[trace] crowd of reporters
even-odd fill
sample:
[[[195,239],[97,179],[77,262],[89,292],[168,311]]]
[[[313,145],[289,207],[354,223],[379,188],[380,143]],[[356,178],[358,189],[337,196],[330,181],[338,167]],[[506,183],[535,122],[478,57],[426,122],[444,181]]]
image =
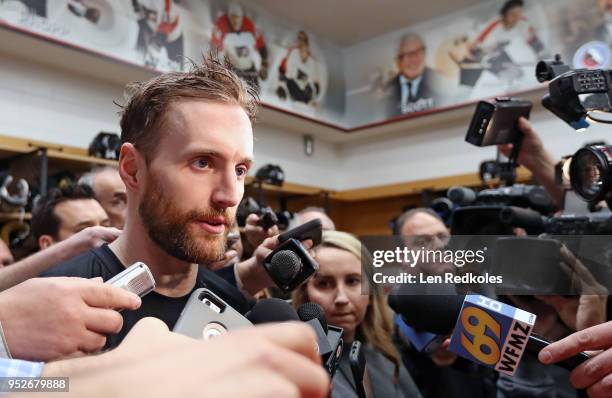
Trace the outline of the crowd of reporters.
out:
[[[15,262],[9,248],[0,246],[3,267],[0,271],[0,321],[4,350],[0,363],[0,377],[70,377],[70,393],[80,396],[209,396],[358,397],[362,382],[367,397],[571,397],[584,388],[590,397],[612,396],[612,325],[608,321],[608,291],[569,297],[558,296],[512,297],[514,305],[538,314],[537,332],[559,341],[541,351],[538,357],[525,358],[515,377],[507,377],[466,361],[449,351],[447,342],[429,354],[418,351],[400,330],[402,319],[389,308],[383,287],[369,284],[373,270],[371,256],[354,235],[335,230],[335,224],[321,208],[307,208],[295,214],[289,229],[318,217],[322,222],[323,233],[320,245],[304,242],[320,266],[316,273],[292,292],[291,303],[297,309],[306,302],[316,303],[325,311],[327,323],[343,328],[344,349],[333,378],[322,367],[316,351],[316,335],[309,326],[293,322],[240,329],[217,339],[198,341],[171,331],[194,285],[161,273],[157,290],[144,298],[104,282],[134,260],[128,245],[154,244],[172,252],[165,244],[173,241],[171,223],[145,226],[156,232],[151,241],[127,241],[122,235],[139,233],[134,214],[153,214],[163,218],[173,214],[162,193],[140,187],[136,156],[127,148],[122,169],[101,168],[81,177],[79,183],[53,189],[38,200],[32,216],[32,234],[39,251]],[[263,270],[262,261],[278,246],[279,227],[262,228],[258,214],[249,214],[243,232],[244,240],[236,239],[219,256],[202,262],[188,274],[198,287],[211,288],[236,310],[245,313],[258,298],[269,297],[273,283]],[[519,120],[524,139],[518,162],[529,169],[560,207],[562,192],[554,180],[555,161],[527,120]],[[408,241],[419,238],[418,246],[444,247],[451,235],[441,218],[429,208],[411,209],[398,217],[394,232]],[[548,365],[585,350],[602,350],[571,373]],[[363,343],[366,373],[363,380],[356,381],[349,356],[354,340]],[[129,197],[142,189],[167,212],[163,213],[129,201]],[[237,205],[237,192],[215,199],[229,207]],[[129,123],[139,123],[124,116],[122,126],[129,134]],[[232,222],[233,235],[239,235],[238,225]],[[216,215],[201,216],[214,221]]]

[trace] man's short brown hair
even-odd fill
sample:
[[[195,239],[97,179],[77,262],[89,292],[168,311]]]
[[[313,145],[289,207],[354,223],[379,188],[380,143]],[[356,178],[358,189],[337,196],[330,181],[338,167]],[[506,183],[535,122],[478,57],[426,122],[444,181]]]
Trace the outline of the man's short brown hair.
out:
[[[148,81],[129,84],[126,89],[128,101],[120,113],[121,139],[122,143],[133,143],[137,149],[143,152],[148,162],[154,154],[160,139],[165,113],[171,104],[184,99],[199,99],[217,103],[236,104],[243,108],[253,123],[257,109],[257,96],[254,89],[238,77],[227,59],[221,60],[217,54],[211,53],[205,58],[201,64],[192,64],[189,72],[171,72],[162,74]]]

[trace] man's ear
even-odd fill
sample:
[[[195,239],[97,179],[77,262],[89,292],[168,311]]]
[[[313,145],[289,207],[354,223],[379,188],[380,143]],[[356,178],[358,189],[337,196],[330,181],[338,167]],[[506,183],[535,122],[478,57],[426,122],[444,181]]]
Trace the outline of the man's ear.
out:
[[[146,163],[143,156],[135,147],[132,143],[123,143],[120,150],[118,171],[127,189],[133,191],[137,191],[139,187],[140,182],[139,178],[140,174],[139,173]]]
[[[41,250],[43,250],[51,246],[56,243],[55,239],[52,236],[48,235],[41,235],[38,240],[38,244]]]

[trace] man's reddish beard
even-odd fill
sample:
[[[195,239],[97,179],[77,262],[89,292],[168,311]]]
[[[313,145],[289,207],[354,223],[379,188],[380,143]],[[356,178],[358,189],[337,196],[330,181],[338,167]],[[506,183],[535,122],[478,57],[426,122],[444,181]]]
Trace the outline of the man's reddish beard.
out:
[[[224,255],[227,235],[233,222],[233,216],[226,210],[218,210],[210,208],[202,210],[192,210],[185,212],[181,212],[173,201],[181,199],[172,199],[165,196],[163,189],[154,183],[149,183],[146,188],[142,199],[139,205],[139,214],[150,238],[159,246],[170,255],[183,261],[200,264],[208,264],[218,260]],[[225,233],[217,235],[209,234],[204,231],[196,224],[203,220],[220,216],[224,217]],[[155,181],[155,178],[149,178],[148,181]],[[197,232],[193,231],[194,227]]]

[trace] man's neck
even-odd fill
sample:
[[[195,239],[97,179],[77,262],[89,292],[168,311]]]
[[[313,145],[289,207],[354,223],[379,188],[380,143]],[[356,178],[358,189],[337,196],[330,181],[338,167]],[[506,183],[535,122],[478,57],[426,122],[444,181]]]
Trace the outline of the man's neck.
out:
[[[124,265],[128,266],[139,261],[145,263],[151,271],[156,282],[155,292],[170,297],[181,297],[190,293],[195,286],[198,270],[198,265],[182,261],[170,255],[151,240],[147,232],[142,224],[127,220],[121,235],[108,246]]]
[[[411,77],[406,76],[408,75],[402,74],[403,78],[408,82],[412,83],[419,79],[422,75],[418,75]]]

